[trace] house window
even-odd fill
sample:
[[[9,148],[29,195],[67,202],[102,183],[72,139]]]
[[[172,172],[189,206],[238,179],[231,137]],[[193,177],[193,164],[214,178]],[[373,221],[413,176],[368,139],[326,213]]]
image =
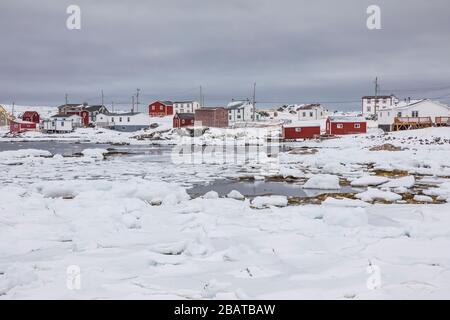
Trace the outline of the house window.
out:
[[[306,117],[306,112],[304,112],[302,113],[303,117]]]
[[[122,117],[119,117],[119,122],[122,122]]]
[[[127,122],[130,122],[130,117],[127,117]]]
[[[183,118],[181,122],[183,124],[185,124],[185,120]]]
[[[237,115],[237,118],[240,119],[241,117],[241,115]]]
[[[353,125],[355,126],[353,127],[356,129],[358,129],[362,126],[358,123]]]
[[[162,111],[163,110],[163,106],[160,106],[160,110]]]
[[[419,115],[418,111],[412,111],[412,117],[418,117]]]
[[[310,117],[313,117],[313,112],[310,112]]]
[[[295,128],[295,132],[301,132],[301,128]]]
[[[344,128],[343,127],[343,124],[337,124],[337,128],[340,129]]]
[[[371,112],[371,107],[369,105],[367,108],[367,112]]]
[[[63,127],[64,126],[64,122],[61,122],[61,126]]]
[[[371,99],[367,99],[367,103],[371,104],[369,103],[371,103]]]
[[[398,112],[397,115],[397,117],[402,117],[402,112]]]
[[[111,120],[111,122],[114,122],[114,117],[112,117]]]
[[[232,120],[232,116],[230,114],[229,119],[230,120]]]

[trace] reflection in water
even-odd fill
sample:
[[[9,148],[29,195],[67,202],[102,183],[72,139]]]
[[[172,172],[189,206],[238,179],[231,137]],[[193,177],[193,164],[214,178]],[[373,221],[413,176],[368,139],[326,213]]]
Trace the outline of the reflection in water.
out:
[[[349,193],[362,191],[351,188],[348,186],[344,186],[337,190],[304,189],[298,184],[284,182],[264,181],[245,182],[241,181],[219,180],[207,185],[198,185],[188,190],[188,193],[195,197],[202,195],[210,191],[216,191],[221,196],[226,196],[231,190],[236,190],[245,196],[250,197],[269,195],[281,195],[304,198],[307,197],[315,197],[321,194],[330,193]]]

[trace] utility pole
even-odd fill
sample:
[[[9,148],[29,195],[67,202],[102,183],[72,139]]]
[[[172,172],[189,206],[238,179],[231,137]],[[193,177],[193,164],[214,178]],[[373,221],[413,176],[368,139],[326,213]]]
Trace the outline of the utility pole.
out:
[[[104,103],[104,97],[103,90],[101,90],[101,104],[103,107]]]
[[[111,102],[112,109],[112,113],[114,113],[114,101]]]
[[[131,111],[133,114],[134,110],[134,94],[132,97],[132,107]]]
[[[199,99],[200,106],[202,109],[203,105],[202,98],[203,100],[202,93],[202,86],[200,86]]]
[[[378,96],[379,90],[378,77],[376,77],[375,80],[375,110],[374,110],[376,115],[377,114],[378,108]]]
[[[12,113],[11,111],[12,115],[13,120],[15,117],[14,116],[15,102],[12,102],[12,111],[11,109]]]
[[[253,111],[253,121],[256,121],[256,81],[253,86],[253,99],[252,103]]]
[[[139,112],[139,95],[140,89],[138,89],[140,88],[136,89],[136,112]]]
[[[68,95],[66,92],[65,97],[65,104],[67,107],[68,103]]]

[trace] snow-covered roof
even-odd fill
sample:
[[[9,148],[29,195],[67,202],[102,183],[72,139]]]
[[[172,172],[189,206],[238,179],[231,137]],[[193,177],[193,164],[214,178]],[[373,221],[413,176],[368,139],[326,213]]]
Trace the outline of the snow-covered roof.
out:
[[[356,116],[329,116],[328,119],[332,122],[366,122],[366,120],[364,117]]]
[[[404,110],[409,108],[413,106],[416,106],[421,103],[426,102],[430,102],[441,106],[450,109],[450,107],[447,105],[440,102],[428,99],[422,99],[418,100],[412,100],[407,102],[405,101],[400,102],[400,103],[395,106],[394,106],[380,110],[378,112],[387,111]]]
[[[298,127],[316,127],[316,126],[320,127],[320,123],[307,121],[292,121],[292,122],[284,124],[283,123],[283,127],[289,128]]]

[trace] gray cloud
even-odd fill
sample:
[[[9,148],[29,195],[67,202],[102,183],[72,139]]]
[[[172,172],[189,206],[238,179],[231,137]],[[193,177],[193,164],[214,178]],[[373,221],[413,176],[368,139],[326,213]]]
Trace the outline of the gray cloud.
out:
[[[422,89],[449,86],[450,66],[450,21],[447,16],[449,5],[447,0],[412,1],[384,0],[305,1],[293,0],[161,0],[124,2],[120,1],[50,1],[2,0],[0,6],[0,101],[6,103],[13,101],[20,104],[55,105],[63,102],[65,92],[74,101],[99,102],[100,89],[104,90],[107,102],[127,103],[136,88],[141,88],[144,103],[156,98],[184,99],[197,98],[199,85],[203,86],[208,104],[215,105],[224,104],[232,98],[250,97],[253,81],[258,83],[258,100],[267,102],[352,101],[373,92],[373,77],[380,76],[382,89],[417,88],[417,91],[398,91],[398,95],[439,97],[449,95],[442,100],[450,102],[450,91],[426,91]],[[366,27],[366,7],[376,2],[382,9],[382,30],[369,31]],[[82,29],[74,31],[65,29],[66,9],[69,4],[78,4],[82,11]],[[330,103],[332,108],[358,108],[358,103]]]

